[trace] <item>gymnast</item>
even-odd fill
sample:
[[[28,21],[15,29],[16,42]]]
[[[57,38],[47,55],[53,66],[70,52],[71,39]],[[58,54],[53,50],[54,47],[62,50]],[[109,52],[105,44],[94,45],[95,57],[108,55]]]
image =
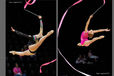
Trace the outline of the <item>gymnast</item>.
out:
[[[91,14],[87,22],[86,23],[85,30],[82,32],[81,37],[81,43],[78,43],[77,46],[83,46],[87,47],[91,44],[96,41],[104,38],[104,35],[97,37],[94,38],[90,40],[88,40],[88,38],[92,38],[95,33],[103,32],[106,31],[106,32],[110,31],[110,29],[106,29],[92,30],[88,30],[88,28],[90,21],[93,17],[93,13],[92,16]]]
[[[43,27],[42,16],[38,16],[38,17],[40,20],[40,32],[38,34],[34,35],[28,35],[23,33],[16,30],[12,27],[11,26],[11,31],[16,33],[17,34],[25,37],[29,39],[29,41],[27,45],[27,47],[25,51],[19,51],[21,52],[17,51],[10,51],[8,52],[14,55],[24,56],[35,55],[37,50],[41,45],[47,37],[48,37],[55,32],[54,31],[54,30],[49,31],[46,35],[43,36]]]

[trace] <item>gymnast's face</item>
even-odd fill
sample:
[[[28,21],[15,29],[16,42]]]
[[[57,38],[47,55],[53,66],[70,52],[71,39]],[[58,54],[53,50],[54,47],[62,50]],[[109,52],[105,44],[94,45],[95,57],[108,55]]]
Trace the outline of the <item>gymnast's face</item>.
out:
[[[89,38],[92,38],[94,34],[93,31],[94,30],[90,30],[88,33]]]
[[[77,46],[81,46],[81,43],[78,43]]]

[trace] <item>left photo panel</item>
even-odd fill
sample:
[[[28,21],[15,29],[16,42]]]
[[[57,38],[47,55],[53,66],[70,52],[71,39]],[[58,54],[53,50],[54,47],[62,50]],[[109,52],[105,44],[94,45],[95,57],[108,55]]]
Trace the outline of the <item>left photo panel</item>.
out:
[[[56,0],[6,0],[6,76],[45,76],[56,76]]]

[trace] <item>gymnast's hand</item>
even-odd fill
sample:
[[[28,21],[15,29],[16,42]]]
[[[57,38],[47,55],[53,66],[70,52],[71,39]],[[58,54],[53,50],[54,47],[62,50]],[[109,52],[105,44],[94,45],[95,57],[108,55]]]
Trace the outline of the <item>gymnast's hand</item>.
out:
[[[42,19],[42,16],[39,15],[38,18],[41,19]]]
[[[107,32],[109,32],[111,30],[107,28],[107,29],[104,30]]]
[[[41,19],[42,19],[42,16],[39,15],[38,18]]]
[[[14,32],[15,32],[15,30],[12,26],[11,28],[11,31]]]
[[[91,17],[89,18],[93,18],[93,14],[89,16]]]

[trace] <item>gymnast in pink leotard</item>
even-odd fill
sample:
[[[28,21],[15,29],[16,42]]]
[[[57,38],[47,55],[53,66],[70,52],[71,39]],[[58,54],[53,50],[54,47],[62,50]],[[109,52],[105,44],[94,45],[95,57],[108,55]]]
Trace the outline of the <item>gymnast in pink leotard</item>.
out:
[[[81,35],[81,44],[83,45],[86,40],[87,42],[88,38],[88,32],[84,33],[86,32],[84,30]]]
[[[110,29],[106,29],[92,30],[88,30],[88,28],[90,21],[93,17],[93,15],[90,15],[90,16],[86,24],[85,29],[82,33],[81,36],[80,40],[81,38],[81,42],[76,45],[81,46],[86,46],[86,47],[90,45],[91,44],[96,41],[104,38],[104,36],[103,35],[98,37],[96,37],[90,40],[87,38],[92,38],[95,33],[102,32],[106,31],[106,32],[110,31]]]

